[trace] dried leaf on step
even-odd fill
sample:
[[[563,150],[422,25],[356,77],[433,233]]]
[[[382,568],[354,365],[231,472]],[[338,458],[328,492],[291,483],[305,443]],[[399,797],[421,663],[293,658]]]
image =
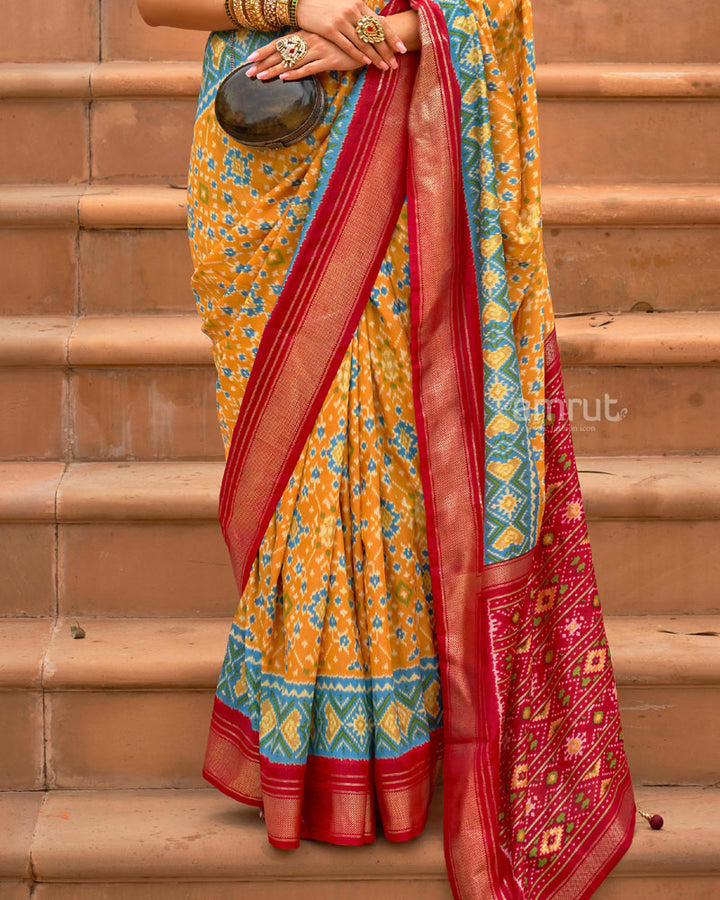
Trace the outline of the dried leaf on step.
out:
[[[70,627],[71,634],[73,639],[80,639],[85,638],[86,634],[84,629],[77,623],[73,623]]]

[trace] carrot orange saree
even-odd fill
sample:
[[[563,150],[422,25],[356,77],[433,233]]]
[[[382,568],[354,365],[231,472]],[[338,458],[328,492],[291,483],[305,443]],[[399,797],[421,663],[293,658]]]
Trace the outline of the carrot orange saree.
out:
[[[373,840],[378,817],[389,840],[409,840],[423,828],[442,755],[448,876],[457,899],[589,897],[630,844],[635,811],[567,417],[543,251],[532,22],[525,0],[483,3],[417,1],[423,46],[394,72],[326,77],[331,100],[324,122],[308,140],[285,150],[248,151],[220,133],[211,110],[216,84],[232,64],[223,34],[209,40],[190,172],[189,215],[197,302],[218,370],[218,406],[227,454],[219,514],[241,595],[215,700],[204,775],[235,799],[263,807],[269,840],[278,847],[296,847],[300,836],[353,845]],[[268,37],[248,33],[238,42],[245,56]]]

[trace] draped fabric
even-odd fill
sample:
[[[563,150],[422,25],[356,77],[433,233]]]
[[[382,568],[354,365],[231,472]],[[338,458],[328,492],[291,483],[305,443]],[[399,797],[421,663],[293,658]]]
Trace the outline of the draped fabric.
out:
[[[197,304],[217,362],[218,408],[227,456],[219,513],[241,596],[218,686],[204,769],[205,778],[233,797],[263,807],[269,840],[278,847],[296,847],[300,836],[353,845],[373,840],[378,819],[389,840],[412,839],[425,824],[441,755],[444,763],[445,851],[451,885],[456,898],[588,897],[627,848],[633,831],[634,805],[566,410],[543,249],[531,7],[522,0],[496,0],[489,4],[417,0],[423,50],[402,59],[399,71],[325,76],[331,101],[324,122],[307,141],[284,150],[248,151],[220,132],[211,109],[217,82],[234,63],[226,34],[210,36],[190,169],[189,214]],[[268,37],[240,32],[236,43],[242,58]]]

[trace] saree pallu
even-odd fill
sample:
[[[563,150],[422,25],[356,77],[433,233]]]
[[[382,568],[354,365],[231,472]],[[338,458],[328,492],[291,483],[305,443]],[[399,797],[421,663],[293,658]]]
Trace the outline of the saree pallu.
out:
[[[222,134],[211,111],[217,83],[234,63],[225,34],[210,36],[190,171],[189,214],[197,305],[217,363],[218,408],[227,457],[220,499],[220,518],[241,595],[216,695],[204,771],[207,780],[236,799],[262,807],[271,844],[293,848],[302,836],[351,845],[374,840],[376,815],[390,840],[409,840],[425,823],[441,756],[444,764],[444,853],[456,898],[589,897],[631,843],[635,810],[567,416],[543,250],[534,55],[529,3],[521,1],[417,3],[423,50],[403,58],[398,71],[325,76],[330,102],[324,122],[307,141],[284,150],[248,151]],[[237,43],[242,57],[269,38],[240,31]]]

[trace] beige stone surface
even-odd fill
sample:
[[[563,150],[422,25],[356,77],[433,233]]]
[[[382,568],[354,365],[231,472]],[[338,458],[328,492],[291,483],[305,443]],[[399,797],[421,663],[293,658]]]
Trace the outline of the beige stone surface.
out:
[[[153,28],[145,24],[138,13],[135,0],[103,0],[102,33],[103,60],[201,60],[207,37],[204,33],[164,27]]]
[[[325,881],[306,880],[289,884],[282,879],[273,883],[255,882],[151,883],[152,900],[237,900],[239,893],[243,900],[286,900],[290,894],[293,900],[367,900],[369,887],[374,897],[380,900],[451,900],[452,894],[446,877],[440,871],[435,878],[415,880],[410,877],[399,879],[373,879],[370,887],[366,880],[358,881],[339,880]],[[147,900],[148,884],[121,884],[111,885],[89,884],[38,884],[33,895],[41,900]],[[707,900],[698,894],[698,900]]]
[[[717,712],[720,702],[720,689],[716,683],[708,686],[695,685],[691,689],[670,686],[634,688],[624,684],[618,691],[625,744],[632,775],[636,784],[714,784],[720,780],[720,757],[717,752],[720,734]],[[663,660],[671,671],[674,667],[675,658],[668,653]],[[611,649],[615,651],[613,659],[622,658],[610,635]],[[720,647],[720,637],[704,639]],[[642,665],[642,655],[635,664]],[[716,648],[715,655],[720,657],[720,652]]]
[[[608,615],[720,614],[720,597],[716,588],[720,581],[720,555],[707,551],[712,547],[720,546],[720,520],[702,521],[670,520],[637,520],[617,521],[605,519],[589,521],[589,533],[603,612]]]
[[[41,100],[11,100],[0,101],[0,181],[5,183],[64,182],[74,183],[85,181],[89,178],[88,139],[88,113],[86,103],[81,99]],[[53,140],[42,140],[41,135],[53,135]]]
[[[36,368],[10,367],[0,369],[0,418],[3,422],[3,428],[0,432],[0,457],[7,459],[56,459],[63,456],[65,440],[64,427],[66,384],[64,371],[57,368]]]
[[[96,60],[99,54],[98,35],[100,4],[92,0],[65,0],[50,6],[42,0],[27,0],[27,2],[7,4],[0,36],[0,60],[14,62],[44,60],[75,60],[79,61]]]
[[[590,519],[658,519],[716,520],[719,514],[720,486],[720,460],[715,457],[609,457],[595,456],[578,458],[578,467],[586,512]]]
[[[217,421],[214,371],[208,367],[158,368],[124,369],[77,369],[71,374],[70,387],[74,426],[72,452],[75,459],[124,459],[129,458],[152,459],[223,459],[224,455]]]
[[[43,710],[42,694],[38,691],[25,690],[13,692],[0,690],[0,733],[3,737],[0,741],[0,791],[14,791],[37,790],[44,788]]]
[[[86,619],[81,621],[87,637],[76,641],[71,636],[69,620],[58,620],[47,652],[43,682],[47,691],[105,689],[111,690],[128,689],[146,690],[165,688],[174,690],[206,688],[215,684],[219,674],[231,621],[224,619]]]
[[[720,369],[716,367],[648,367],[633,369],[618,367],[595,368],[567,366],[563,372],[568,400],[575,407],[572,421],[573,441],[576,452],[584,456],[606,454],[610,455],[669,454],[697,453],[714,454],[720,452],[720,423],[713,414],[720,406]],[[606,396],[610,404],[610,416],[605,413]]]
[[[107,883],[149,879],[176,882],[209,880],[263,884],[268,888],[279,879],[314,880],[320,870],[327,881],[346,880],[351,865],[353,880],[439,879],[444,872],[440,823],[440,796],[436,797],[428,826],[421,837],[405,844],[390,845],[380,839],[376,844],[360,848],[341,848],[307,841],[296,851],[276,851],[267,844],[264,828],[254,809],[242,806],[215,791],[51,792],[40,818],[33,851],[38,880],[46,882],[77,880],[78,867],[84,872],[83,881]],[[720,837],[717,789],[679,788],[637,789],[640,807],[663,814],[667,823],[661,832],[654,832],[638,818],[633,845],[614,872],[614,878],[631,878],[628,896],[634,896],[632,886],[639,877],[646,886],[656,880],[698,874],[705,878],[720,873]],[[119,886],[108,900],[124,897]]]
[[[180,313],[189,314],[195,312],[195,304],[190,285],[192,266],[187,234],[180,230],[136,230],[122,231],[84,231],[80,233],[79,267],[83,311],[89,316],[118,315],[130,313],[152,313],[157,314]]]
[[[65,469],[65,464],[61,462],[42,462],[0,461],[0,521],[55,521],[55,500],[57,489]]]
[[[174,228],[186,230],[187,226],[186,187],[181,185],[123,185],[119,186],[92,185],[83,192],[78,205],[79,220],[82,227],[91,229]],[[2,201],[0,197],[0,215],[2,212]]]
[[[50,523],[1,522],[0,527],[0,571],[2,575],[0,582],[0,616],[50,616],[55,614],[57,608],[56,587],[56,527]]]
[[[629,61],[633,62],[694,61],[712,62],[717,60],[715,49],[720,36],[714,0],[692,0],[683,7],[683,15],[678,15],[676,7],[642,0],[607,0],[602,5],[588,0],[537,0],[533,5],[533,20],[535,28],[535,52],[539,62],[568,60],[589,61]]]
[[[642,228],[632,227],[612,228],[599,224],[595,227],[549,227],[543,232],[554,308],[558,314],[604,310],[629,310],[636,304],[644,304],[659,310],[685,309],[704,310],[720,308],[717,286],[720,281],[720,257],[717,253],[717,228],[687,227]]]
[[[167,182],[186,183],[197,100],[190,98],[151,98],[146,99],[131,98],[125,99],[96,100],[92,107],[92,138],[91,151],[93,180],[117,183],[162,183]]]
[[[227,548],[218,522],[202,522],[67,523],[59,528],[59,548],[62,576],[58,587],[60,613],[65,616],[148,616],[231,617],[237,607],[238,595]]]
[[[551,228],[557,226],[596,226],[602,224],[615,227],[672,225],[697,226],[717,226],[720,222],[720,193],[716,185],[697,182],[688,183],[636,184],[630,182],[599,185],[549,182],[543,184],[543,224]]]
[[[59,228],[75,227],[78,221],[78,201],[87,188],[82,185],[65,185],[61,184],[41,185],[11,185],[0,185],[0,225],[4,228],[22,228],[26,227]]]
[[[32,885],[28,882],[22,882],[0,881],[0,900],[30,900]]]
[[[48,740],[47,778],[50,788],[71,789],[193,788],[204,786],[202,767],[212,707],[212,692],[180,691],[163,692],[85,691],[58,691],[47,694]]]
[[[74,324],[74,319],[70,316],[18,316],[0,318],[0,363],[3,367],[10,366],[63,366],[67,359],[67,348],[68,340]]]
[[[0,621],[0,685],[4,691],[15,688],[30,690],[41,686],[43,661],[52,629],[52,622],[48,619],[5,618]]]
[[[693,100],[686,98],[680,103],[672,99],[589,98],[585,99],[541,99],[539,105],[539,127],[542,140],[542,176],[548,182],[614,183],[619,181],[636,183],[653,182],[717,182],[720,177],[720,160],[711,137],[720,127],[720,101],[707,99]],[[694,152],[687,153],[690,145]]]
[[[575,316],[558,319],[557,328],[564,367],[591,365],[624,366],[664,365],[670,367],[689,365],[716,366],[720,357],[720,315],[714,312],[685,312],[657,313],[637,312],[617,315],[604,313],[587,316]]]
[[[0,832],[4,836],[0,846],[0,877],[3,881],[18,880],[28,877],[30,873],[29,854],[31,840],[40,807],[44,798],[40,792],[0,792]]]
[[[202,333],[200,319],[194,314],[180,316],[111,316],[85,317],[78,322],[69,344],[69,362],[74,366],[144,365],[149,366],[181,365],[190,366],[210,366],[212,361],[210,340]]]
[[[0,229],[0,258],[14,261],[14,266],[3,266],[3,289],[0,295],[0,315],[7,316],[32,315],[70,315],[75,311],[77,270],[76,257],[76,232],[72,229],[47,229],[40,228],[19,230]]]
[[[182,462],[173,460],[161,462],[121,462],[75,463],[68,466],[57,495],[57,521],[66,522],[99,521],[141,521],[216,520],[219,488],[224,467],[223,462]]]

